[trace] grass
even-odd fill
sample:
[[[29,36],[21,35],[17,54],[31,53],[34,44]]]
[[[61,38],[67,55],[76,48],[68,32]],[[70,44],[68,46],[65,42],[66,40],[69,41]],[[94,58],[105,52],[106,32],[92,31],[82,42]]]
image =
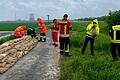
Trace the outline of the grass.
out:
[[[37,22],[0,22],[0,31],[13,31],[19,26],[24,25],[30,27],[37,27]]]
[[[6,42],[7,41],[12,40],[16,38],[14,35],[9,35],[9,36],[1,38],[0,41],[0,45]]]
[[[104,22],[100,22],[100,35],[96,37],[95,42],[94,48],[95,54],[95,56],[94,57],[90,55],[90,46],[88,43],[86,50],[86,54],[84,55],[81,54],[81,51],[85,36],[86,28],[87,24],[91,23],[89,22],[74,22],[72,23],[73,27],[73,30],[71,31],[70,42],[71,40],[70,51],[72,55],[73,56],[69,57],[61,56],[60,65],[61,72],[60,75],[60,80],[120,80],[120,61],[112,62],[112,59],[110,51],[110,38],[108,34],[107,24]]]

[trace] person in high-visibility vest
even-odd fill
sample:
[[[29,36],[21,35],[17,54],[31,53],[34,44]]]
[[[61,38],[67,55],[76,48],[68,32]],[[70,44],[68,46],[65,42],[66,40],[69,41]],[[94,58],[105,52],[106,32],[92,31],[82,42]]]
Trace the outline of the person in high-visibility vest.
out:
[[[72,28],[70,20],[69,22],[67,18],[69,17],[68,16],[67,14],[64,14],[62,21],[61,21],[57,24],[59,24],[59,33],[60,31],[59,35],[60,49],[60,53],[61,55],[65,54],[67,56],[71,55],[69,53],[70,41],[69,37],[70,35],[70,31]]]
[[[59,29],[57,19],[54,19],[52,24],[51,31],[52,29],[52,34],[53,46],[54,44],[56,48],[58,45],[58,33]]]
[[[115,25],[114,27],[113,25],[110,31],[111,41],[111,50],[113,61],[119,60],[118,59],[119,56],[120,58],[120,25]]]
[[[82,50],[82,54],[84,54],[86,47],[88,43],[89,40],[90,42],[91,47],[90,45],[91,55],[94,55],[94,50],[93,49],[94,45],[94,41],[95,37],[99,34],[99,27],[98,20],[96,19],[94,20],[93,21],[93,22],[87,26],[86,31],[87,29],[86,35],[83,46]]]
[[[40,28],[39,27],[40,31],[40,40],[38,41],[46,42],[46,33],[47,31],[46,26],[44,22],[41,18],[37,18],[37,20],[39,24]]]
[[[28,27],[24,26],[20,26],[17,28],[16,29],[14,33],[14,36],[17,37],[21,37],[25,35],[25,29]]]

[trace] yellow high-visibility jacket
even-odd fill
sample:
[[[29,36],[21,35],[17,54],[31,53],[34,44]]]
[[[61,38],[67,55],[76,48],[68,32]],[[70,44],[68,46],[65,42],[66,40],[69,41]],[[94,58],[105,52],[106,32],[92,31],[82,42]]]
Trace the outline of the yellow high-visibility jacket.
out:
[[[112,26],[112,34],[111,32],[112,36],[111,35],[112,39],[111,42],[114,43],[120,43],[120,25],[114,25],[116,26]]]
[[[93,28],[92,29],[93,25],[93,22],[96,22],[97,23],[96,30],[96,35],[99,35],[99,30],[100,32],[98,21],[97,19],[96,19],[92,21],[92,23],[87,26],[86,30],[88,31],[85,33],[92,36]]]

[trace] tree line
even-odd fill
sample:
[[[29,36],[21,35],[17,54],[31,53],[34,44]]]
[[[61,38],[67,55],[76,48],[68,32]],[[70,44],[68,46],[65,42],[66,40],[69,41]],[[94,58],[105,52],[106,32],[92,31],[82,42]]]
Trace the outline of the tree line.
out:
[[[109,14],[101,17],[90,17],[86,18],[74,19],[77,21],[91,21],[95,19],[96,18],[100,21],[104,21],[108,23],[108,26],[120,25],[120,10],[115,10],[117,11],[109,11]]]

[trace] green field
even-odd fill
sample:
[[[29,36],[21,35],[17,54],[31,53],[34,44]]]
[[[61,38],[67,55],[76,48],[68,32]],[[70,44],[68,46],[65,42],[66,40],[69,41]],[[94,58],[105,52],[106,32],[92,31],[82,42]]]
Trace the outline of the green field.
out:
[[[38,23],[36,22],[27,22],[29,21],[23,22],[14,22],[10,21],[12,22],[0,22],[0,31],[14,31],[17,27],[22,25],[27,26],[29,27],[27,28],[33,28],[31,27],[36,28],[38,27]],[[49,23],[45,22],[46,25],[49,25],[47,24]]]
[[[120,61],[113,62],[112,59],[112,57],[110,51],[110,38],[108,34],[108,30],[107,25],[105,22],[100,22],[100,35],[96,37],[95,42],[94,50],[95,52],[95,56],[91,56],[90,51],[90,47],[88,43],[86,50],[86,54],[84,55],[81,54],[81,49],[84,41],[86,29],[87,24],[89,24],[89,22],[73,22],[72,24],[73,30],[71,31],[70,42],[71,40],[70,52],[72,55],[71,57],[61,56],[60,65],[60,69],[61,71],[60,76],[60,80],[120,80]]]
[[[0,22],[0,31],[13,31],[19,26],[24,25],[30,27],[36,27],[37,26],[37,22]]]

